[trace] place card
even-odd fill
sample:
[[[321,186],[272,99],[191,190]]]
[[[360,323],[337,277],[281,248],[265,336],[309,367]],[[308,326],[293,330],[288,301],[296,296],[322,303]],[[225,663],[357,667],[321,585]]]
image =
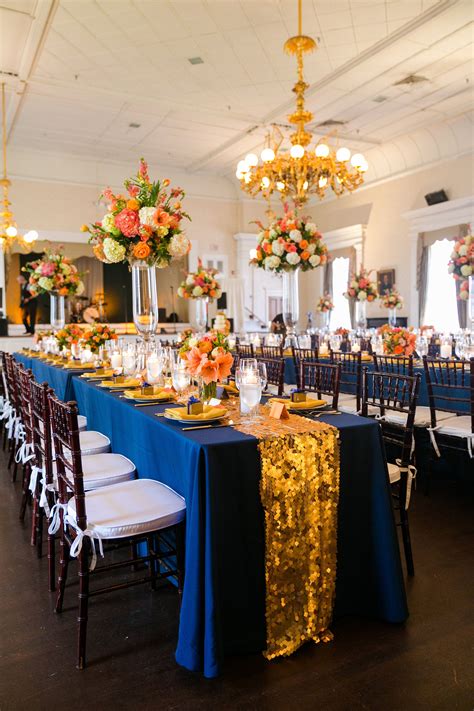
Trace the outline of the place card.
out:
[[[285,404],[281,402],[274,401],[271,406],[269,416],[276,419],[289,419],[289,414]]]
[[[212,407],[216,407],[220,405],[221,404],[221,400],[217,398],[212,398],[208,401],[208,405]]]

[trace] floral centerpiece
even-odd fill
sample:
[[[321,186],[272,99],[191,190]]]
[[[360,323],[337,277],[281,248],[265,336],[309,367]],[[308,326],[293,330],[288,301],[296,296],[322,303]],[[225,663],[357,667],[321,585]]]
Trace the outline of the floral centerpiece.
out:
[[[202,400],[206,401],[215,396],[218,382],[222,382],[230,376],[233,359],[225,334],[215,331],[210,331],[202,336],[191,336],[185,340],[180,349],[180,356],[185,362],[191,376],[198,378],[200,382],[200,395]]]
[[[81,339],[83,335],[83,330],[79,325],[75,324],[69,324],[58,330],[55,334],[55,338],[60,349],[64,348],[69,349],[74,344],[78,344]]]
[[[334,304],[330,295],[331,294],[326,294],[320,298],[316,306],[316,310],[320,313],[326,313],[332,311],[334,308]]]
[[[403,328],[392,328],[387,324],[386,324],[378,329],[378,333],[382,336],[384,353],[391,355],[410,356],[415,352],[416,342],[416,335],[410,330]]]
[[[371,281],[370,277],[371,271],[367,271],[362,265],[359,273],[352,274],[347,291],[343,295],[348,299],[353,299],[357,301],[361,301],[373,302],[378,296],[377,287],[375,282]]]
[[[395,287],[391,289],[386,291],[379,296],[380,302],[380,308],[395,309],[399,310],[403,308],[403,304],[404,302],[403,298]]]
[[[178,295],[182,298],[189,299],[195,299],[207,297],[211,301],[216,298],[217,300],[223,293],[218,281],[214,278],[218,270],[211,268],[204,268],[202,262],[201,258],[198,258],[198,266],[196,272],[188,272],[184,281],[182,281],[177,291]]]
[[[47,293],[60,296],[66,296],[81,295],[84,291],[84,283],[82,282],[81,275],[71,260],[59,251],[54,252],[49,250],[46,250],[40,259],[27,263],[21,270],[29,274],[29,282],[31,294],[36,295]]]
[[[84,346],[94,353],[98,352],[100,348],[104,346],[107,341],[112,340],[117,340],[117,336],[115,330],[110,328],[107,324],[95,324],[83,332],[82,339]]]
[[[474,235],[467,235],[458,239],[455,243],[448,265],[448,272],[452,274],[455,279],[462,282],[459,293],[459,298],[465,300],[469,299],[469,285],[467,279],[474,274]]]
[[[336,335],[339,335],[344,338],[347,338],[350,332],[348,329],[342,327],[338,327],[335,332]]]
[[[307,217],[299,217],[285,203],[283,217],[274,219],[266,229],[260,221],[255,222],[261,229],[257,236],[258,244],[254,254],[250,260],[250,264],[271,271],[278,272],[294,270],[298,268],[305,271],[324,265],[328,259],[328,249],[314,222]]]
[[[168,266],[172,260],[185,256],[190,250],[190,242],[183,232],[181,225],[183,218],[190,219],[189,215],[182,210],[181,201],[185,194],[180,187],[167,190],[171,182],[167,179],[160,181],[150,181],[147,164],[142,157],[137,175],[124,181],[124,185],[128,194],[114,194],[110,188],[104,190],[101,197],[109,202],[108,210],[102,220],[89,226],[83,225],[82,230],[90,233],[90,242],[94,245],[93,250],[96,257],[106,263],[145,261],[150,266],[161,268]]]
[[[35,331],[33,338],[34,342],[39,345],[43,340],[49,337],[53,334],[53,330],[43,330],[41,331]]]

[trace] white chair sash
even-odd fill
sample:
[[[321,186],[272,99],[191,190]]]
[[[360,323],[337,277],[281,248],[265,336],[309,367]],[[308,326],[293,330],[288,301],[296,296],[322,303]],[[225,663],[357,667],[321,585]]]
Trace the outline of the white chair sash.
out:
[[[27,442],[23,439],[22,443],[17,452],[15,456],[15,461],[24,465],[29,461],[34,458],[34,444],[31,442]]]
[[[451,435],[466,439],[467,448],[470,459],[474,458],[474,434],[468,433],[464,434],[460,433],[459,435]],[[432,428],[427,428],[429,433],[431,442],[436,453],[437,457],[441,457],[441,453],[438,446],[435,436],[435,431],[437,431],[441,425],[437,425],[436,427]]]
[[[41,490],[39,502],[39,506],[43,508],[48,519],[51,513],[47,495],[47,491],[55,493],[55,487],[54,483],[46,484],[46,475],[43,467],[42,471],[42,477],[40,481],[41,485],[42,485]]]
[[[396,463],[399,469],[400,475],[407,473],[407,484],[405,506],[405,510],[408,510],[411,496],[412,485],[416,478],[417,472],[417,468],[413,465],[408,465],[408,467],[401,467],[401,460],[397,459]]]
[[[44,475],[44,471],[43,468],[38,467],[34,464],[31,469],[30,479],[29,484],[29,491],[33,494],[35,493],[39,474],[40,475]]]
[[[48,528],[48,533],[51,535],[55,535],[58,531],[60,527],[61,520],[60,516],[60,512],[62,509],[64,517],[65,517],[67,513],[68,505],[56,502],[53,506],[50,512],[49,518],[51,522]]]
[[[76,536],[70,548],[70,553],[71,557],[78,557],[82,549],[83,541],[84,537],[88,537],[91,542],[92,559],[89,569],[91,572],[95,569],[97,561],[97,554],[95,542],[96,540],[98,542],[99,550],[102,559],[104,556],[102,540],[98,533],[89,529],[82,530],[77,524],[75,518],[66,513],[65,519],[65,523],[75,530]]]

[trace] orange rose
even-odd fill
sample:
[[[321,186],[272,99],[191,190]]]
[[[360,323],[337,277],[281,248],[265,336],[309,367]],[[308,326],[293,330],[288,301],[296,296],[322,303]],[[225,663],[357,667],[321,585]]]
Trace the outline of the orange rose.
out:
[[[133,253],[134,257],[138,259],[143,260],[149,257],[151,250],[149,246],[145,242],[141,242],[134,246]]]
[[[206,340],[202,341],[198,344],[199,351],[204,354],[209,352],[213,349],[212,344],[210,341],[204,341]]]
[[[133,198],[127,201],[127,208],[134,211],[138,211],[140,208],[140,203],[134,198]]]
[[[216,293],[214,289],[211,289],[210,291],[210,295],[213,299],[216,295]]]
[[[311,256],[309,252],[305,251],[303,251],[300,256],[301,258],[301,260],[305,261],[309,259],[310,255]]]
[[[100,260],[100,261],[107,262],[104,252],[102,244],[98,244],[93,246],[93,252],[96,258]]]
[[[58,293],[62,296],[66,296],[68,293],[68,289],[65,287],[64,287],[60,289]]]
[[[307,248],[308,244],[307,240],[303,239],[302,239],[299,244],[300,248],[303,250],[305,250]]]
[[[267,242],[263,246],[264,251],[268,254],[272,254],[272,246],[271,244]]]
[[[403,347],[401,345],[397,345],[394,349],[394,353],[397,355],[399,355],[403,353]]]

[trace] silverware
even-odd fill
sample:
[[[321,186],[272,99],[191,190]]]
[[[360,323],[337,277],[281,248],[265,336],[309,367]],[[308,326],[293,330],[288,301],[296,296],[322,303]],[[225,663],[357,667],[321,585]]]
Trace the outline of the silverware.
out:
[[[166,401],[161,400],[157,400],[155,401],[151,401],[140,403],[136,403],[135,402],[134,407],[144,407],[154,405],[162,404],[166,404]],[[128,398],[123,398],[131,401],[133,401],[132,400]]]
[[[202,429],[213,429],[221,427],[232,427],[234,423],[231,419],[228,423],[215,425],[211,424],[201,425],[186,427],[182,428],[182,431],[188,431]]]
[[[319,417],[325,415],[337,415],[342,414],[341,412],[332,410],[334,411],[329,411],[319,412],[314,415],[314,417]]]

